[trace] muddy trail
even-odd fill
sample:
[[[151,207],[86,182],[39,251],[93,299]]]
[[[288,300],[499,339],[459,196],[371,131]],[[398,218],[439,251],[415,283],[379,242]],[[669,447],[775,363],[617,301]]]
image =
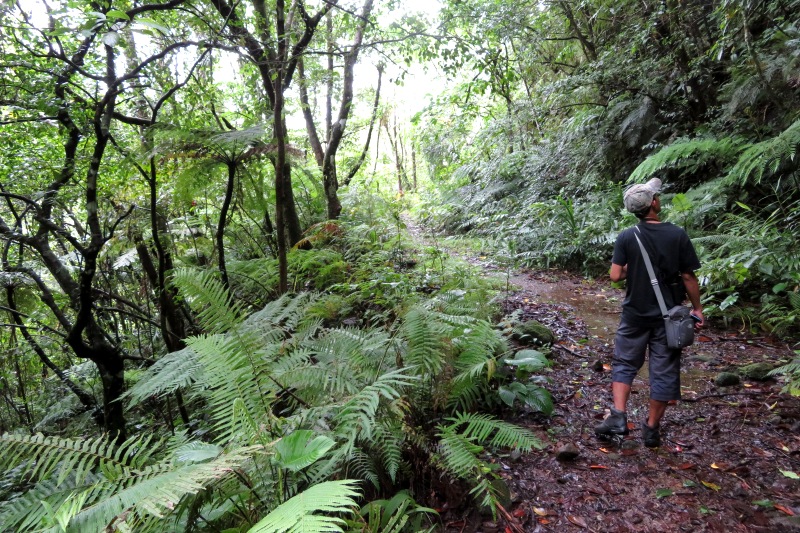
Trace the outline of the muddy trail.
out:
[[[739,331],[705,327],[682,357],[682,400],[669,407],[662,423],[662,447],[653,450],[642,445],[640,427],[646,415],[649,390],[645,365],[634,383],[628,408],[630,435],[613,442],[597,440],[592,429],[605,417],[611,398],[610,366],[623,293],[604,280],[587,280],[559,271],[516,271],[509,278],[511,291],[501,295],[503,312],[520,320],[536,319],[552,329],[557,338],[551,349],[552,368],[546,372],[556,409],[550,418],[533,412],[510,415],[509,420],[535,431],[546,448],[526,454],[493,457],[510,489],[509,513],[496,519],[467,511],[445,512],[447,532],[555,532],[584,531],[607,532],[800,532],[800,451],[800,399],[781,393],[782,383],[772,377],[761,381],[745,378],[731,386],[719,386],[714,382],[722,371],[735,371],[751,363],[775,364],[793,358],[792,348],[779,340],[746,336]],[[489,274],[504,275],[489,258],[463,257]]]

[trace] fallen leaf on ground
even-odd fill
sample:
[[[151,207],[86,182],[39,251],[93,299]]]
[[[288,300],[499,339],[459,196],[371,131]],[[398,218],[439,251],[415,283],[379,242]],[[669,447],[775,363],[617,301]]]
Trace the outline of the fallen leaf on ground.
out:
[[[590,465],[590,468],[593,469],[606,469],[610,468],[608,466],[600,465]]]
[[[712,489],[713,490],[718,491],[722,488],[720,486],[710,482],[702,481],[702,484],[708,488]]]
[[[586,528],[588,527],[586,521],[582,518],[578,516],[567,516],[567,518],[570,522],[579,527]]]
[[[603,452],[604,453],[610,453],[608,449],[606,448],[601,447],[600,449],[599,447],[599,451]]]
[[[534,513],[539,516],[545,516],[548,514],[546,509],[538,507],[534,507],[533,510]]]
[[[776,504],[775,503],[774,508],[779,510],[790,516],[794,516],[795,514],[792,510],[780,504]]]

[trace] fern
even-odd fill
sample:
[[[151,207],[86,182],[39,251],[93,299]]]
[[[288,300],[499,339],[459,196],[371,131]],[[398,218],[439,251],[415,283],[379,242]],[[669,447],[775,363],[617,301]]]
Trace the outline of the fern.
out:
[[[358,438],[363,438],[371,441],[373,428],[376,422],[375,417],[381,398],[391,401],[399,398],[403,389],[411,385],[415,379],[411,376],[406,375],[407,369],[401,369],[386,373],[348,400],[334,418],[334,422],[337,424],[337,433],[343,436],[352,444]]]
[[[243,310],[241,304],[233,299],[222,283],[216,277],[216,273],[209,271],[202,271],[186,268],[180,268],[172,272],[171,283],[178,288],[193,310],[198,313],[198,319],[205,330],[211,333],[221,333],[229,330],[239,324],[242,320]]]
[[[633,172],[628,180],[629,184],[642,181],[668,168],[681,169],[687,171],[692,171],[711,161],[718,161],[724,166],[733,162],[744,147],[741,140],[727,137],[722,139],[698,139],[676,142],[663,148],[643,161]]]
[[[544,448],[544,444],[530,431],[520,427],[494,418],[489,415],[460,413],[456,417],[445,419],[451,422],[447,429],[453,431],[462,426],[467,425],[460,433],[469,439],[496,447],[513,448],[526,452],[535,448],[540,449]]]
[[[480,498],[481,504],[490,508],[494,512],[499,502],[500,495],[492,480],[497,478],[491,474],[497,465],[487,464],[478,457],[484,450],[482,444],[504,447],[512,447],[525,451],[545,447],[530,431],[493,418],[488,415],[481,415],[460,413],[456,417],[447,419],[451,424],[438,426],[439,448],[444,468],[453,475],[474,485],[471,493]]]
[[[800,166],[798,155],[800,148],[800,120],[797,120],[785,130],[775,137],[750,146],[742,154],[734,166],[728,173],[726,179],[730,182],[743,186],[749,183],[759,184],[762,180],[797,170]]]
[[[414,307],[405,315],[401,330],[402,336],[406,339],[408,346],[405,357],[407,365],[416,367],[419,373],[430,377],[438,375],[444,367],[445,361],[445,353],[447,346],[445,339],[447,328],[430,312],[420,307]]]
[[[188,386],[200,379],[203,371],[203,365],[196,352],[189,347],[166,355],[160,359],[147,370],[145,379],[141,379],[124,393],[122,397],[128,400],[130,406],[136,406],[151,397],[158,397],[166,395]]]
[[[16,501],[7,502],[0,510],[0,522],[18,530],[34,531],[39,523],[48,523],[47,516],[69,525],[67,531],[97,531],[104,527],[126,510],[127,514],[121,521],[152,521],[162,517],[188,495],[195,494],[211,483],[218,482],[248,460],[254,448],[242,448],[231,454],[211,453],[207,447],[202,454],[183,454],[180,461],[165,460],[154,462],[152,455],[161,448],[148,437],[133,439],[117,446],[103,438],[84,441],[37,436],[6,435],[0,438],[3,466],[8,467],[21,461],[29,466],[20,471],[31,480],[50,478]]]
[[[356,482],[352,480],[343,480],[320,483],[309,488],[280,505],[273,511],[257,523],[250,529],[250,533],[305,533],[328,532],[343,532],[341,525],[345,524],[344,520],[330,514],[351,514],[353,508],[357,505],[354,499],[360,495],[356,490]],[[321,512],[326,514],[315,514]]]
[[[787,381],[781,392],[790,394],[793,396],[800,396],[800,356],[791,362],[774,369],[768,373],[772,376],[782,375],[787,377]]]

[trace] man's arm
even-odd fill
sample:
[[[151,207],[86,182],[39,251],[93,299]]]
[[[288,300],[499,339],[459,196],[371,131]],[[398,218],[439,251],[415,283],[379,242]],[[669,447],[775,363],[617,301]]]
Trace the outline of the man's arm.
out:
[[[698,328],[704,324],[704,319],[702,311],[702,307],[700,300],[699,282],[694,272],[685,272],[681,274],[687,294],[692,305],[692,314],[699,318],[701,320],[696,324]]]
[[[620,265],[612,263],[610,271],[609,270],[610,277],[613,282],[618,282],[626,279],[627,275],[627,265]]]

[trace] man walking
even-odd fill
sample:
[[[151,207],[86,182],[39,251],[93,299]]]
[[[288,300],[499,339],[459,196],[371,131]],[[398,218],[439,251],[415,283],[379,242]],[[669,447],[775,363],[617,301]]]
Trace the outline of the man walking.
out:
[[[644,184],[635,184],[624,192],[624,207],[639,218],[639,224],[620,233],[615,244],[610,273],[611,281],[627,280],[620,324],[616,334],[614,354],[612,361],[612,387],[613,405],[610,415],[594,430],[598,437],[607,438],[628,433],[626,408],[633,380],[644,363],[646,349],[649,349],[649,370],[650,390],[649,413],[642,425],[644,445],[657,448],[660,444],[660,423],[669,401],[680,400],[680,349],[668,349],[663,317],[640,249],[636,239],[638,235],[650,257],[668,308],[678,304],[688,295],[699,328],[704,322],[699,292],[699,284],[694,272],[701,265],[685,230],[670,223],[661,222],[659,218],[661,181],[655,178]],[[681,288],[673,291],[669,286]]]

